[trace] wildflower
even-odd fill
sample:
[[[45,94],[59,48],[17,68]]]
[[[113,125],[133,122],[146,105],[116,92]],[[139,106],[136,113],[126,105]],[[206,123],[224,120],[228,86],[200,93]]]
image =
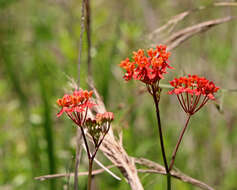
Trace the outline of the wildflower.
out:
[[[99,143],[101,138],[103,139],[104,137],[108,132],[110,128],[110,125],[114,118],[114,116],[112,112],[107,112],[103,113],[97,113],[95,119],[88,118],[85,122],[85,126],[87,127],[88,131],[92,138],[96,148]]]
[[[172,69],[172,68],[168,63],[168,59],[170,55],[170,52],[166,52],[166,46],[162,45],[158,45],[155,50],[151,48],[151,49],[147,50],[147,56],[145,55],[144,50],[140,49],[136,52],[133,52],[133,59],[131,62],[128,57],[123,61],[120,63],[120,67],[126,70],[126,72],[123,78],[127,81],[132,80],[130,79],[139,80],[148,85],[152,85],[159,81],[159,80],[164,78],[163,75],[167,73],[166,69],[168,68]]]
[[[61,108],[60,112],[56,115],[59,117],[65,112],[69,118],[73,120],[76,125],[80,128],[85,146],[89,162],[88,188],[90,190],[92,171],[93,161],[99,148],[103,141],[110,128],[110,125],[114,118],[113,112],[106,112],[102,114],[98,113],[94,119],[87,117],[87,113],[89,108],[93,107],[95,104],[91,100],[92,95],[94,91],[89,91],[80,89],[74,91],[73,94],[65,94],[62,98],[57,100],[57,103]],[[90,134],[93,141],[94,146],[93,151],[91,150],[87,139],[86,134]]]
[[[176,78],[172,81],[170,81],[171,86],[175,88],[168,93],[171,94],[176,94],[177,97],[184,111],[189,114],[192,115],[202,108],[208,101],[209,99],[214,100],[215,100],[214,93],[216,93],[219,89],[219,87],[216,87],[214,83],[210,81],[203,77],[200,77],[196,75],[188,75],[188,77],[184,77]]]
[[[57,103],[61,108],[60,112],[57,115],[57,117],[59,117],[65,112],[78,126],[82,126],[85,120],[87,113],[88,109],[94,106],[95,105],[90,99],[93,93],[93,91],[89,91],[80,89],[79,90],[75,90],[72,95],[66,94],[63,97],[63,98],[57,100]]]

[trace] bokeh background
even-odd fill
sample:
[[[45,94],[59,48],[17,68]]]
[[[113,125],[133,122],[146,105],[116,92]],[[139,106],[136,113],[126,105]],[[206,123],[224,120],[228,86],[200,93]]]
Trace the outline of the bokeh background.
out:
[[[79,37],[80,33],[80,19],[81,1],[77,0],[0,0],[0,172],[0,189],[5,190],[17,189],[21,190],[30,189],[64,189],[69,182],[71,190],[73,185],[73,177],[46,181],[35,181],[34,177],[46,174],[72,172],[74,164],[76,127],[65,117],[57,119],[56,114],[59,110],[54,102],[70,89],[69,80],[78,78],[77,67]],[[114,112],[116,117],[113,127],[116,134],[123,132],[123,145],[130,156],[145,157],[163,164],[157,136],[156,121],[153,103],[151,98],[147,93],[143,93],[144,85],[138,82],[125,83],[122,78],[123,72],[118,66],[120,61],[131,55],[132,51],[142,48],[146,48],[159,41],[149,40],[147,36],[157,28],[168,22],[171,17],[185,11],[212,4],[215,1],[165,0],[123,0],[117,1],[91,0],[92,37],[92,72],[96,87],[102,96],[108,110]],[[185,74],[198,74],[216,82],[217,86],[225,89],[218,93],[216,103],[210,103],[193,117],[177,157],[175,165],[181,171],[218,189],[227,190],[237,190],[237,106],[236,102],[237,94],[234,89],[237,89],[237,20],[216,26],[204,33],[196,35],[173,50],[172,49],[171,64],[174,68],[161,83],[166,84],[173,78]],[[167,95],[167,88],[162,91],[161,114],[165,137],[165,143],[167,154],[171,154],[177,140],[178,134],[185,122],[185,115],[179,106],[175,97]],[[230,7],[210,7],[194,12],[174,27],[175,31],[201,22],[230,15],[237,16],[237,7]],[[124,179],[118,181],[105,172],[94,178],[94,190],[127,190],[129,186]],[[164,176],[152,174],[141,174],[140,177],[145,189],[164,189],[166,183]],[[87,73],[86,56],[87,50],[86,35],[84,35],[82,56],[81,87],[87,88]],[[177,180],[173,180],[173,186],[175,190],[192,190],[197,188]],[[80,167],[80,171],[87,171],[87,157],[83,153]],[[86,177],[79,177],[80,189],[86,189]],[[111,164],[101,153],[96,157],[106,165]],[[122,177],[118,169],[114,168],[113,172]],[[169,31],[164,31],[167,37]]]

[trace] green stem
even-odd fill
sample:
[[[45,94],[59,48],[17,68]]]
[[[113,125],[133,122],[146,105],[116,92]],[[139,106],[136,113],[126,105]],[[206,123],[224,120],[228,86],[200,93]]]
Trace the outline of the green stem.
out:
[[[178,149],[182,140],[184,134],[188,125],[189,121],[191,117],[191,115],[189,115],[184,127],[182,130],[181,134],[180,135],[177,143],[172,155],[172,159],[170,164],[169,167],[169,171],[171,171],[173,167],[175,160]]]
[[[165,176],[167,176],[167,189],[170,190],[171,190],[171,174],[169,173]]]
[[[152,87],[152,91],[151,95],[152,94],[155,105],[156,110],[156,114],[158,127],[160,143],[162,152],[163,161],[164,163],[167,176],[167,190],[171,190],[171,175],[170,175],[168,166],[166,157],[164,143],[162,131],[160,115],[159,106],[159,104],[156,93],[157,93],[157,91],[153,85]]]
[[[87,190],[91,190],[91,185],[92,177],[92,173],[93,159],[89,159],[89,166],[88,179],[88,183]]]

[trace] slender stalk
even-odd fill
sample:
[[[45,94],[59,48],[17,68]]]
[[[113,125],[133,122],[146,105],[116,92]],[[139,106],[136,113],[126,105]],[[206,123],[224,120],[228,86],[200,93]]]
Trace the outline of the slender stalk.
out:
[[[88,79],[91,80],[92,78],[92,74],[91,57],[91,13],[90,0],[85,0],[86,16],[86,25],[87,41],[87,58],[88,74]]]
[[[88,157],[89,161],[91,158],[90,151],[86,138],[84,130],[82,127],[80,127],[83,139],[85,144]]]
[[[89,165],[88,178],[87,190],[91,190],[91,186],[92,176],[92,170],[93,162],[93,158],[91,159],[89,159]]]
[[[188,125],[189,121],[191,117],[190,113],[183,129],[182,130],[177,143],[174,150],[172,155],[172,159],[169,166],[169,171],[171,171],[173,167],[175,160],[178,149],[181,142],[184,134]]]
[[[192,106],[190,111],[193,113],[200,99],[201,95],[201,94],[197,96],[196,96],[195,100]]]
[[[184,103],[181,102],[179,95],[177,95],[178,100],[184,111],[187,112],[187,110]]]
[[[81,63],[81,58],[82,48],[82,44],[84,29],[84,23],[85,19],[84,14],[85,10],[84,12],[85,4],[85,0],[82,0],[81,9],[81,24],[80,29],[81,27],[80,36],[79,42],[78,57],[78,85],[80,88],[80,73],[81,67],[80,69]]]
[[[159,107],[159,103],[156,95],[157,92],[154,86],[152,86],[152,94],[155,105],[156,110],[156,114],[158,127],[160,143],[162,152],[163,161],[164,163],[167,176],[167,190],[171,190],[171,175],[170,175],[168,166],[166,157],[164,143],[162,131],[160,115]]]
[[[181,95],[181,96],[183,104],[187,111],[188,109],[189,111],[188,106],[189,105],[186,105],[182,92]]]
[[[201,109],[207,102],[209,99],[207,96],[205,96],[202,102],[199,106],[194,112],[195,113]]]
[[[82,45],[82,44],[84,29],[84,21],[85,19],[84,14],[85,4],[85,0],[82,0],[81,5],[81,23],[80,30],[81,28],[80,34],[78,52],[78,87],[80,87],[80,81],[81,63]],[[74,190],[78,190],[78,173],[80,161],[81,151],[81,146],[78,139],[80,139],[82,134],[81,134],[79,129],[77,129],[77,138],[76,155],[75,167],[74,176]],[[79,116],[78,119],[80,118]]]
[[[189,95],[187,91],[186,93],[187,102],[187,106],[188,110],[190,110],[189,97]]]
[[[169,173],[167,173],[167,189],[170,190],[171,190],[171,174]]]

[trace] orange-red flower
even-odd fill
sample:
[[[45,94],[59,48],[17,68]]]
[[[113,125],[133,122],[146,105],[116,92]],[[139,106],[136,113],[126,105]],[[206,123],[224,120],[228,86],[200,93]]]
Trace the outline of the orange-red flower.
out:
[[[158,45],[155,50],[151,48],[151,49],[147,50],[147,56],[145,55],[144,50],[140,49],[136,52],[133,52],[133,59],[131,62],[128,57],[123,61],[120,63],[120,67],[126,70],[126,72],[123,78],[127,81],[131,80],[132,78],[136,80],[139,80],[147,84],[154,84],[161,79],[164,79],[163,74],[167,73],[166,69],[168,68],[172,69],[172,68],[168,63],[168,59],[170,55],[170,52],[166,52],[166,46],[162,45]]]
[[[209,99],[214,100],[215,100],[214,93],[216,93],[219,89],[219,87],[216,87],[214,83],[210,81],[203,77],[200,77],[196,75],[188,75],[188,77],[184,77],[176,78],[172,81],[170,81],[171,86],[175,88],[168,93],[171,94],[176,94],[179,101],[182,107],[185,112],[191,114],[191,115],[195,113],[199,110],[206,104]]]
[[[93,91],[89,91],[80,89],[79,90],[75,90],[72,95],[65,94],[63,97],[63,98],[57,100],[57,103],[61,108],[60,112],[57,115],[57,117],[59,117],[65,112],[77,125],[82,126],[83,123],[85,119],[82,118],[86,117],[86,116],[88,109],[95,105],[90,99],[93,93]]]

